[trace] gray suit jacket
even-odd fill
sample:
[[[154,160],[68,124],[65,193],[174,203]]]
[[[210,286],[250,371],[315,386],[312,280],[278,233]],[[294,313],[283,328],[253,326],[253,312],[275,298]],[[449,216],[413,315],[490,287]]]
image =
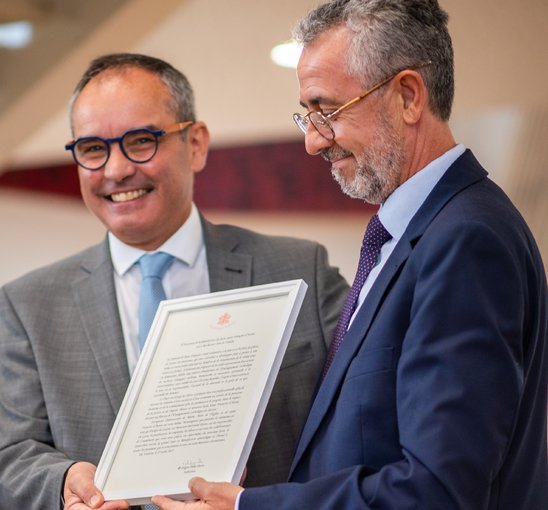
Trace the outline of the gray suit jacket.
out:
[[[0,291],[0,510],[23,508],[30,510],[58,508],[65,472],[74,461],[98,462],[129,381],[127,362],[113,279],[113,269],[106,241],[69,258],[33,272],[3,287]],[[266,484],[285,480],[295,448],[347,288],[337,270],[329,266],[325,249],[316,243],[289,238],[266,236],[232,226],[216,226],[203,220],[211,292],[303,277],[308,285],[307,294],[248,463],[247,486]]]

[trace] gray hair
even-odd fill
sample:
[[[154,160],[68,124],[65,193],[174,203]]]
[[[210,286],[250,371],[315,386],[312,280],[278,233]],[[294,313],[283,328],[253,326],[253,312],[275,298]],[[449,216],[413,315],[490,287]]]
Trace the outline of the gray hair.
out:
[[[454,59],[451,39],[447,27],[448,15],[439,5],[437,0],[332,0],[316,8],[300,21],[294,30],[294,38],[306,46],[321,34],[343,24],[352,34],[349,51],[346,60],[346,71],[360,80],[367,88],[397,72],[431,62],[431,64],[418,68],[428,89],[430,110],[443,121],[449,120],[454,96]]]
[[[87,84],[95,77],[107,70],[113,70],[120,71],[131,68],[140,68],[155,74],[168,88],[172,96],[170,107],[177,117],[178,121],[196,120],[195,106],[193,89],[185,75],[163,60],[149,56],[131,53],[115,53],[98,57],[92,61],[76,86],[69,104],[69,113],[71,124],[74,105],[80,94]]]

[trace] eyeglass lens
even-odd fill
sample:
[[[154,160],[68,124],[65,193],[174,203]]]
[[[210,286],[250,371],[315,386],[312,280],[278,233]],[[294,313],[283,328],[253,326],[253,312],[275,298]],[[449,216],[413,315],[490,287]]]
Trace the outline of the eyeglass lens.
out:
[[[324,137],[329,140],[333,139],[334,135],[328,119],[323,115],[319,112],[311,112],[309,117],[310,121],[319,133]]]
[[[127,158],[136,163],[143,163],[149,161],[156,153],[158,146],[158,140],[154,133],[147,130],[138,130],[126,133],[120,140],[120,144],[122,151]],[[110,149],[109,142],[101,138],[86,138],[77,142],[74,148],[74,152],[75,158],[80,165],[88,169],[98,169],[105,165],[110,155]]]
[[[313,111],[306,115],[296,114],[295,113],[293,117],[295,122],[302,132],[306,134],[310,122],[318,132],[324,137],[329,140],[332,140],[334,136],[332,129],[327,118],[319,112]]]

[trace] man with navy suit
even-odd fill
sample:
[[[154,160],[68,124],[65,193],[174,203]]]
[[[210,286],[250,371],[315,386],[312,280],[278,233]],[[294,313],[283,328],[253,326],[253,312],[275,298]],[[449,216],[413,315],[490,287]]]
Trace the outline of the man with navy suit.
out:
[[[347,195],[381,206],[373,221],[375,234],[366,233],[357,279],[341,318],[349,311],[349,323],[341,319],[343,333],[332,353],[299,441],[287,483],[249,489],[195,478],[189,485],[199,502],[179,503],[160,496],[152,500],[163,509],[316,510],[382,509],[387,510],[540,510],[548,508],[548,481],[546,424],[548,361],[547,330],[547,286],[542,260],[528,226],[507,197],[491,180],[471,152],[455,142],[448,124],[453,96],[453,55],[446,14],[435,0],[333,0],[314,9],[296,28],[296,38],[305,45],[298,65],[301,104],[307,112],[293,117],[305,135],[306,150],[331,162],[333,176]],[[370,237],[380,246],[380,253],[370,252]]]

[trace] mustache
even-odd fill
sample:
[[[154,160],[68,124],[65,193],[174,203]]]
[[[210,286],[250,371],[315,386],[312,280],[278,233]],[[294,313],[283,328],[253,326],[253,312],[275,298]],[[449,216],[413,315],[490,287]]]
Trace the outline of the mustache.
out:
[[[352,152],[343,149],[337,146],[332,147],[328,148],[321,151],[320,154],[323,159],[330,163],[337,160],[352,156]]]

